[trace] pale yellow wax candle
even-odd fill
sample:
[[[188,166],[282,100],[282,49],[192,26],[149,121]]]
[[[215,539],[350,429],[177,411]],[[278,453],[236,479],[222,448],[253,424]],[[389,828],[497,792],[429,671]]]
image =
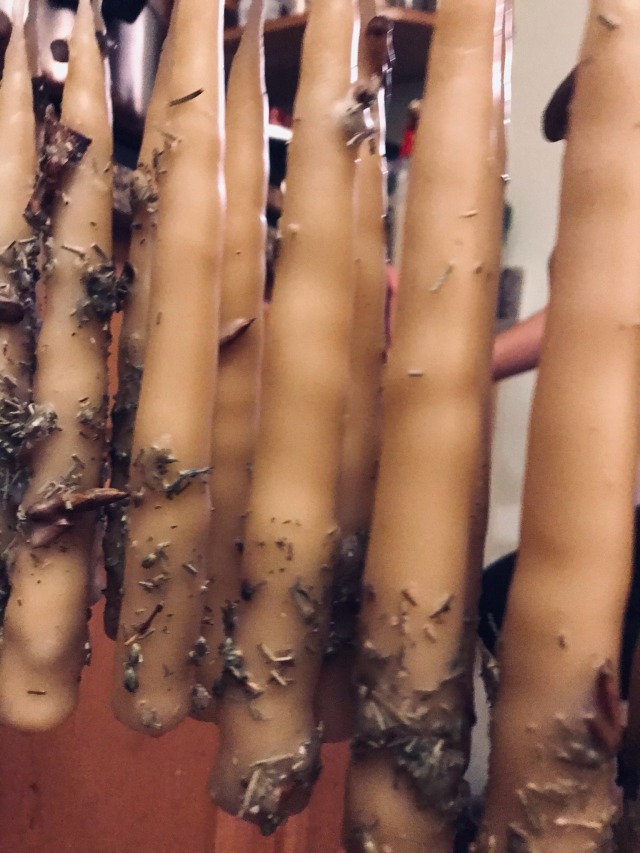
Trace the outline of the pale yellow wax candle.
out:
[[[189,710],[197,665],[207,652],[200,625],[207,593],[207,556],[211,509],[208,481],[218,341],[218,311],[224,204],[223,148],[224,116],[222,54],[222,0],[177,0],[166,131],[167,146],[159,165],[159,212],[153,260],[147,348],[132,447],[131,480],[132,500],[128,515],[124,593],[117,641],[113,701],[116,716],[130,727],[158,735],[177,725]]]
[[[0,187],[4,196],[0,211],[0,408],[3,417],[0,427],[0,610],[6,590],[5,553],[15,534],[16,509],[22,497],[23,479],[19,474],[21,463],[20,456],[27,433],[15,429],[18,422],[28,428],[34,348],[34,269],[35,265],[33,231],[22,216],[33,189],[37,161],[31,78],[27,58],[23,19],[23,3],[15,3],[13,13],[14,25],[5,56],[0,98]]]
[[[323,741],[328,742],[344,740],[352,735],[355,716],[355,691],[352,684],[352,669],[355,656],[356,616],[361,594],[361,581],[372,510],[382,426],[381,390],[385,351],[386,257],[385,215],[387,210],[385,143],[385,90],[382,84],[389,60],[390,23],[384,17],[376,16],[375,0],[360,0],[361,29],[359,51],[359,83],[369,89],[373,101],[371,110],[377,133],[360,144],[355,187],[355,289],[350,356],[350,374],[346,403],[345,424],[337,492],[337,520],[343,536],[334,569],[331,623],[327,653],[322,669],[315,700],[317,719],[323,724]]]
[[[118,347],[118,388],[112,412],[111,463],[111,485],[119,490],[128,486],[133,432],[146,347],[152,263],[157,225],[158,201],[155,158],[168,141],[162,132],[170,110],[168,89],[172,63],[172,46],[174,27],[170,25],[161,53],[152,94],[148,105],[137,170],[134,174],[132,190],[133,200],[131,240],[128,260],[133,278],[129,292],[123,306],[123,318]],[[117,633],[124,568],[124,546],[126,534],[126,507],[115,503],[107,509],[107,524],[103,545],[104,549],[106,577],[104,624],[107,635],[114,639]]]
[[[223,334],[244,322],[251,323],[240,336],[223,347],[220,357],[212,433],[212,469],[211,491],[213,508],[210,545],[208,555],[210,584],[202,630],[209,651],[198,668],[193,713],[201,719],[216,719],[216,701],[211,699],[224,665],[220,647],[233,625],[235,605],[240,595],[240,569],[245,522],[258,422],[263,330],[263,303],[265,278],[266,224],[265,215],[268,173],[267,107],[264,77],[263,0],[253,0],[245,28],[232,65],[227,88],[225,178],[228,202],[227,207],[222,277],[220,327]]]
[[[531,420],[519,555],[502,632],[500,656],[501,682],[494,718],[487,809],[478,850],[499,852],[521,848],[536,853],[573,853],[609,847],[615,811],[614,762],[622,721],[617,694],[617,672],[624,607],[631,574],[634,477],[637,459],[640,370],[638,327],[640,320],[640,149],[636,143],[640,116],[640,3],[627,0],[592,0],[578,67],[564,163],[559,227],[552,271],[547,325]]]
[[[56,429],[37,445],[31,461],[32,477],[21,510],[28,516],[13,561],[11,577],[12,591],[6,614],[0,664],[0,721],[26,730],[49,729],[67,716],[77,701],[79,677],[85,659],[86,619],[96,531],[96,512],[67,513],[69,505],[88,490],[100,486],[104,464],[107,373],[106,354],[109,336],[107,307],[91,287],[98,280],[112,281],[105,265],[111,254],[111,172],[112,138],[105,95],[103,62],[95,35],[94,16],[89,0],[81,0],[69,46],[70,59],[62,106],[62,123],[92,139],[82,162],[68,175],[57,195],[52,215],[51,268],[46,281],[46,302],[37,348],[37,369],[34,382],[34,401],[56,414]],[[50,498],[62,504],[41,515],[32,511]]]
[[[488,387],[490,338],[484,331],[494,315],[497,279],[495,241],[488,238],[502,217],[489,186],[501,182],[491,145],[493,114],[492,78],[495,0],[442,0],[430,53],[426,85],[411,164],[396,320],[385,378],[383,443],[365,575],[360,632],[361,649],[356,674],[359,701],[356,737],[348,781],[344,842],[349,853],[386,849],[394,853],[443,852],[453,850],[457,815],[464,804],[464,781],[472,716],[465,651],[469,546],[473,502],[480,463]]]
[[[226,645],[225,692],[220,714],[221,742],[211,786],[213,796],[224,809],[259,824],[268,833],[307,801],[318,768],[319,738],[311,705],[323,653],[332,554],[338,538],[334,507],[348,371],[348,349],[353,293],[353,189],[355,152],[346,145],[344,127],[345,103],[351,78],[355,10],[352,0],[327,0],[311,7],[303,47],[300,82],[294,111],[282,229],[283,236],[266,341],[261,415],[242,565],[245,598],[234,635]]]

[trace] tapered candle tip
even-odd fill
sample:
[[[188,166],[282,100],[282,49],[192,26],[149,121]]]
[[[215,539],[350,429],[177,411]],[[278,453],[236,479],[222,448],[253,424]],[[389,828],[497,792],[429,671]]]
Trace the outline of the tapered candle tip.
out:
[[[13,25],[21,29],[25,22],[28,12],[29,5],[27,0],[13,0],[12,9],[12,19]]]
[[[90,19],[93,20],[93,9],[91,0],[79,0],[76,18],[77,23],[83,22]]]

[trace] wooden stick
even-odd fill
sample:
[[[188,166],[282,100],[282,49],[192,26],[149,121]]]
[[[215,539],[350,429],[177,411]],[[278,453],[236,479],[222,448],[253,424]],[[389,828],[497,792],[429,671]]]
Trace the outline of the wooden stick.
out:
[[[428,76],[412,158],[394,338],[385,375],[383,444],[364,582],[365,590],[361,620],[361,649],[357,673],[359,702],[358,725],[348,783],[345,828],[345,846],[350,853],[388,849],[405,853],[453,849],[457,815],[464,804],[472,706],[468,686],[468,568],[472,510],[481,460],[489,376],[490,330],[495,311],[497,277],[495,236],[502,214],[495,202],[501,177],[491,144],[493,117],[492,77],[495,0],[443,0],[429,58]]]
[[[319,738],[311,706],[324,647],[330,574],[328,568],[338,537],[334,507],[347,379],[349,337],[353,292],[352,257],[354,152],[344,141],[353,136],[353,123],[346,130],[345,117],[358,119],[359,107],[346,97],[351,78],[354,20],[353,0],[328,0],[311,8],[304,41],[300,82],[294,110],[294,135],[289,149],[287,191],[282,223],[283,240],[266,343],[261,419],[242,566],[245,597],[250,599],[240,609],[236,634],[226,647],[225,696],[221,711],[221,743],[211,783],[212,795],[225,810],[257,823],[268,833],[307,801],[319,767]]]
[[[49,425],[55,428],[37,444],[31,461],[33,474],[21,508],[26,519],[16,548],[11,575],[12,594],[6,612],[0,668],[0,718],[3,723],[27,730],[50,729],[66,717],[76,705],[80,673],[86,657],[86,616],[96,536],[96,512],[92,509],[67,519],[64,508],[55,522],[28,518],[30,506],[63,492],[82,492],[101,486],[104,466],[107,375],[106,360],[109,337],[108,322],[113,305],[115,278],[111,264],[111,215],[112,134],[105,95],[103,62],[95,35],[94,15],[89,0],[81,0],[71,38],[68,75],[62,102],[62,122],[90,139],[89,150],[56,194],[52,213],[51,260],[42,325],[38,341],[34,401],[50,414]]]
[[[224,130],[222,54],[222,0],[179,0],[176,12],[165,149],[159,169],[159,213],[153,267],[145,364],[133,441],[131,473],[132,504],[129,513],[124,590],[117,645],[113,705],[117,717],[130,727],[156,736],[176,726],[189,711],[197,664],[207,652],[199,631],[207,589],[206,573],[210,512],[208,480],[217,352],[218,308],[222,246],[224,187],[222,166]],[[142,641],[139,626],[160,603],[163,608]],[[133,636],[142,648],[132,655]]]
[[[613,761],[620,735],[621,717],[617,694],[617,667],[623,610],[630,579],[634,477],[638,446],[640,265],[640,155],[636,135],[640,113],[639,3],[593,1],[591,5],[578,70],[563,171],[559,232],[552,270],[551,298],[530,431],[520,550],[503,631],[500,690],[493,725],[493,743],[485,822],[478,850],[507,851],[517,844],[526,849],[568,852],[608,846],[615,809],[613,801]]]

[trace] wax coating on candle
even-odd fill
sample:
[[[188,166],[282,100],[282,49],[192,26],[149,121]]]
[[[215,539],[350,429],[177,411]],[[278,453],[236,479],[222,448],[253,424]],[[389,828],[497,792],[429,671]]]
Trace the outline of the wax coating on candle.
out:
[[[312,703],[323,651],[327,626],[330,565],[339,536],[335,518],[335,498],[347,380],[349,335],[353,293],[352,258],[354,149],[347,147],[343,119],[351,83],[355,9],[351,0],[328,0],[311,8],[304,39],[300,80],[293,117],[294,136],[289,146],[287,188],[281,223],[282,241],[266,338],[261,412],[242,562],[245,599],[240,603],[234,636],[228,642],[220,717],[221,742],[210,785],[214,798],[225,810],[258,824],[263,832],[270,832],[307,802],[319,768],[320,733],[315,724]]]
[[[112,703],[117,717],[129,727],[156,736],[176,726],[189,712],[199,663],[208,652],[200,634],[208,585],[206,557],[210,523],[211,426],[217,369],[220,278],[225,203],[223,170],[224,126],[224,76],[222,66],[222,0],[179,0],[176,9],[164,141],[157,171],[159,207],[154,249],[144,369],[133,437],[130,474],[132,499],[128,512],[124,588],[117,642]],[[131,676],[130,645],[139,642],[143,653],[135,668],[135,687]],[[142,627],[155,610],[154,622],[147,630]]]
[[[72,711],[77,701],[80,674],[87,657],[87,615],[94,570],[98,506],[109,497],[100,491],[104,474],[108,328],[117,282],[110,263],[112,199],[111,181],[112,134],[105,95],[103,61],[95,34],[94,15],[88,0],[81,0],[70,42],[69,70],[62,103],[62,123],[74,133],[54,130],[53,139],[61,143],[59,153],[75,161],[74,140],[84,138],[82,159],[71,169],[64,167],[55,190],[50,182],[57,153],[45,146],[43,160],[50,168],[47,174],[41,169],[43,197],[51,202],[47,295],[37,347],[37,368],[34,380],[34,402],[49,414],[51,430],[35,445],[30,460],[32,476],[21,507],[22,522],[14,553],[11,577],[12,593],[6,613],[0,669],[0,716],[5,723],[27,730],[43,730],[58,724]],[[49,211],[38,205],[42,227],[48,228]],[[42,504],[62,496],[56,507],[50,504],[45,513]]]
[[[501,638],[499,694],[495,712],[486,812],[477,847],[478,851],[521,849],[554,853],[610,848],[615,814],[614,759],[621,733],[621,711],[616,689],[623,612],[630,581],[635,470],[638,446],[639,363],[637,319],[640,315],[640,249],[637,238],[640,227],[640,153],[635,144],[639,115],[640,67],[637,45],[640,34],[640,6],[627,0],[595,1],[590,4],[577,73],[564,161],[558,237],[551,272],[550,303],[530,427],[520,549]]]
[[[453,849],[457,815],[464,808],[467,792],[464,780],[472,719],[467,628],[471,516],[481,458],[489,376],[490,326],[495,310],[497,280],[495,234],[502,216],[492,188],[501,182],[491,145],[494,116],[492,84],[495,2],[442,2],[429,56],[428,75],[412,157],[394,333],[384,378],[382,450],[365,573],[356,682],[358,690],[358,719],[347,788],[345,844],[350,853],[382,848],[404,853]]]

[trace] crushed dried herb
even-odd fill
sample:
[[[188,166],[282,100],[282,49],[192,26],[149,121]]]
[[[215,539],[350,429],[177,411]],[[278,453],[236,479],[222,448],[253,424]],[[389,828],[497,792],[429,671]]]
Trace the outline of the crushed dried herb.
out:
[[[50,104],[45,110],[43,126],[44,139],[33,193],[25,211],[25,218],[35,230],[49,229],[50,217],[56,193],[70,167],[77,165],[82,159],[91,143],[91,139],[61,123],[56,116],[54,108]]]

